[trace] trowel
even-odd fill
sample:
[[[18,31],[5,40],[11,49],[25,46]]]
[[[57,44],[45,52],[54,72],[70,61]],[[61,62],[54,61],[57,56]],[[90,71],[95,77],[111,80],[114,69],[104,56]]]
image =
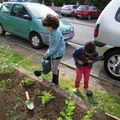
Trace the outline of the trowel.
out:
[[[27,100],[25,101],[26,105],[29,110],[33,110],[34,109],[34,105],[32,100],[31,102],[28,91],[25,91],[26,96]]]

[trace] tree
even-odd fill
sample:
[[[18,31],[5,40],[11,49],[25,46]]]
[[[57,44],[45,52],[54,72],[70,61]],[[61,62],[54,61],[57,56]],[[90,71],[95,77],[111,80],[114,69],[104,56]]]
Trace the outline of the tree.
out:
[[[100,10],[103,10],[110,1],[111,0],[86,0],[86,4],[87,2],[88,4],[97,6]]]
[[[78,0],[51,0],[55,5],[59,5],[68,4],[76,4]]]

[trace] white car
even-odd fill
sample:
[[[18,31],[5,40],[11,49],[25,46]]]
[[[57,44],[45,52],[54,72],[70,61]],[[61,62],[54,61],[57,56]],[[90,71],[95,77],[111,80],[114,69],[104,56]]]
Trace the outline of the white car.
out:
[[[120,0],[111,0],[111,1],[105,8],[102,12],[98,19],[96,23],[96,26],[94,32],[94,41],[96,44],[97,48],[98,54],[104,56],[104,67],[106,71],[109,76],[120,81]]]
[[[64,15],[62,16],[67,15],[74,16],[75,14],[75,10],[76,10],[78,6],[76,5],[64,5],[62,6],[60,11],[61,15]]]

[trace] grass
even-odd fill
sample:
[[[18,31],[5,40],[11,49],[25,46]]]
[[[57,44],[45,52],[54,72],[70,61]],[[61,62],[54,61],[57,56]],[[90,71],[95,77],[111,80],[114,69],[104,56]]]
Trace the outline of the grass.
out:
[[[109,93],[100,91],[93,91],[94,96],[91,98],[87,97],[82,89],[81,88],[81,92],[79,93],[74,93],[76,94],[84,100],[89,102],[95,106],[100,105],[101,105],[101,107],[104,111],[117,117],[120,118],[120,101],[115,97],[110,95]],[[4,64],[4,62],[1,62],[3,57],[5,57],[5,59],[7,59],[5,64],[10,63],[10,61],[15,64],[19,67],[21,67],[29,71],[34,72],[32,71],[37,70],[41,68],[41,66],[37,66],[33,65],[33,57],[35,60],[35,54],[32,54],[32,55],[25,58],[21,57],[23,56],[17,55],[12,54],[9,47],[5,49],[4,48],[0,46],[0,65]],[[66,77],[64,77],[60,76],[60,87],[70,92],[74,92],[74,81]],[[51,81],[52,76],[50,72],[49,74],[45,75],[42,74],[42,78],[51,82]]]

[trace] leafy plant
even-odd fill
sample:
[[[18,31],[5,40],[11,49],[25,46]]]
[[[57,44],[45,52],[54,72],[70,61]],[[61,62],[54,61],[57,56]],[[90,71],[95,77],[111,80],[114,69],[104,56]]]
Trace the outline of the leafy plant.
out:
[[[35,81],[31,78],[24,78],[21,82],[22,85],[24,86],[28,86],[33,85]]]
[[[63,117],[63,119],[68,120],[72,120],[73,112],[75,108],[75,106],[74,102],[69,100],[65,100],[66,107],[60,112],[60,114],[62,118],[60,118],[57,120],[61,120]]]
[[[0,83],[0,90],[6,90],[11,84],[12,80],[10,79],[6,80],[1,80]]]
[[[45,106],[52,98],[56,98],[52,95],[52,92],[51,94],[49,90],[49,92],[45,91],[43,91],[42,94],[42,96],[40,96],[41,101],[43,106]]]

